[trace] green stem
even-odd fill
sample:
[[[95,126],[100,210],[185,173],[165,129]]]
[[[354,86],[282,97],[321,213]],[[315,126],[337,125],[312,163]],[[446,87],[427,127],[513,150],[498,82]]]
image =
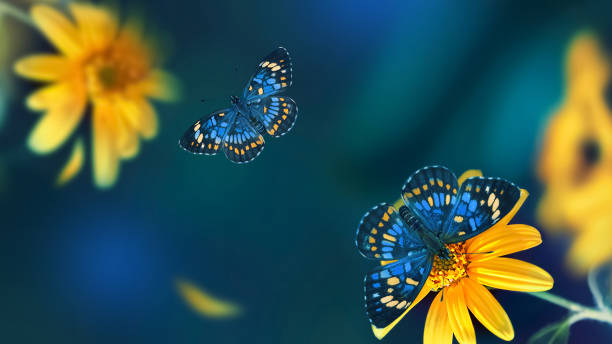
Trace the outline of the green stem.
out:
[[[10,16],[32,27],[37,29],[37,27],[28,14],[22,10],[14,6],[3,1],[0,1],[0,14],[5,14]]]
[[[584,306],[556,295],[546,292],[533,292],[528,294],[567,309],[574,312],[578,312],[583,310],[587,307]]]
[[[582,320],[589,319],[608,323],[608,324],[612,325],[612,315],[610,312],[585,306],[566,299],[562,297],[546,292],[533,292],[528,294],[569,310],[572,314],[568,320],[571,324]]]

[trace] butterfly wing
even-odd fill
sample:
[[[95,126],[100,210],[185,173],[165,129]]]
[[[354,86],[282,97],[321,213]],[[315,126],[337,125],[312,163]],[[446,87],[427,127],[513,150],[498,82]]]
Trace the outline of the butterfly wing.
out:
[[[433,257],[424,249],[410,251],[406,257],[392,263],[378,267],[365,276],[365,291],[366,311],[372,325],[378,328],[383,328],[388,326],[405,312],[415,299],[425,284],[431,270],[433,261]]]
[[[291,85],[292,81],[292,66],[290,57],[288,52],[284,47],[279,47],[264,58],[257,68],[254,74],[251,78],[244,91],[243,96],[249,103],[256,102],[261,99],[280,92]]]
[[[416,215],[426,228],[437,234],[441,233],[443,225],[453,209],[457,200],[458,181],[456,177],[451,171],[444,167],[440,166],[432,166],[422,168],[409,177],[402,190],[402,198],[404,202],[412,212]]]
[[[448,219],[443,232],[440,237],[444,243],[452,243],[464,241],[481,233],[488,229],[509,213],[520,198],[520,188],[510,182],[500,178],[494,178],[472,177],[463,182],[457,198],[457,202],[451,216]]]
[[[262,100],[261,102],[251,105],[251,109],[254,116],[257,120],[263,124],[266,129],[267,133],[275,137],[279,137],[290,131],[293,127],[297,117],[298,109],[296,104],[290,97],[284,97],[272,96]]]
[[[407,222],[404,222],[400,215],[392,205],[385,203],[376,206],[366,213],[362,219],[357,230],[355,242],[361,254],[367,258],[381,260],[396,260],[407,256],[410,252],[424,248],[424,244],[415,232],[414,227],[418,225],[418,220],[414,217]]]
[[[189,127],[185,132],[179,141],[180,146],[187,151],[196,154],[201,154],[212,155],[216,154],[221,146],[222,139],[226,135],[230,123],[235,114],[229,109],[223,109],[215,112],[210,115],[199,120]]]
[[[223,139],[223,150],[227,158],[231,161],[237,163],[246,163],[251,161],[257,157],[262,152],[265,143],[262,135],[256,130],[248,119],[242,115],[238,114]]]

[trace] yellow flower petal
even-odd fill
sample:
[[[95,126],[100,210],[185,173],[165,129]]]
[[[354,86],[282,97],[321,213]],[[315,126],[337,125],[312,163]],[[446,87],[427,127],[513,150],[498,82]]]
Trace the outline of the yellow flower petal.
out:
[[[570,249],[568,257],[568,262],[571,268],[576,272],[581,273],[585,273],[590,269],[612,259],[612,213],[594,218],[590,222],[585,223],[583,231],[579,233],[576,239]]]
[[[214,318],[226,318],[235,316],[241,314],[241,309],[237,305],[224,301],[218,299],[207,293],[193,284],[183,280],[177,280],[176,283],[179,293],[188,305],[197,312],[207,317]]]
[[[158,128],[156,112],[149,102],[141,98],[132,98],[130,99],[121,97],[117,100],[130,124],[132,126],[147,140],[156,136]]]
[[[459,186],[467,179],[473,177],[479,177],[483,176],[481,170],[473,169],[465,171],[458,179],[458,182]]]
[[[28,56],[17,61],[15,65],[15,72],[20,75],[27,78],[43,81],[54,81],[59,79],[66,74],[70,66],[70,61],[65,57],[59,55],[45,54],[34,55]]]
[[[34,21],[39,28],[50,42],[54,44],[58,49],[68,56],[77,56],[82,52],[80,36],[76,28],[63,14],[51,7],[46,5],[34,5],[31,10],[31,15]]]
[[[140,82],[138,86],[142,94],[155,99],[165,101],[174,101],[178,99],[180,91],[178,82],[170,73],[157,69],[151,72],[149,76]]]
[[[30,109],[38,111],[45,110],[55,107],[59,104],[64,104],[69,102],[77,96],[82,97],[85,102],[85,94],[76,89],[74,84],[66,82],[56,83],[41,88],[30,95],[26,100],[26,104]]]
[[[27,143],[29,148],[33,151],[40,154],[45,154],[53,151],[59,147],[71,134],[81,120],[85,106],[85,97],[76,96],[72,98],[63,100],[66,103],[59,103],[48,111],[38,122],[30,134]]]
[[[502,307],[488,290],[484,287],[470,278],[465,278],[459,282],[464,287],[466,302],[467,306],[477,319],[488,329],[494,334],[505,341],[511,341],[514,337],[514,332],[513,327],[507,314]]]
[[[102,7],[89,4],[77,3],[71,3],[69,6],[72,13],[81,32],[83,42],[91,49],[99,49],[106,46],[116,37],[118,29],[118,21],[113,12]]]
[[[498,257],[482,262],[472,262],[468,267],[468,274],[480,283],[494,288],[517,291],[530,292],[545,291],[551,289],[553,285],[553,278],[544,270],[532,264],[516,259]]]
[[[432,302],[427,315],[423,337],[423,344],[452,344],[453,340],[453,332],[450,325],[447,313],[446,304],[441,299],[443,293],[438,293]]]
[[[445,288],[444,291],[443,301],[446,305],[449,322],[455,336],[460,344],[475,344],[476,340],[474,328],[466,305],[464,291],[462,286],[459,284],[454,286]]]
[[[82,168],[85,156],[84,151],[84,145],[83,140],[80,138],[76,140],[73,149],[68,161],[63,168],[59,174],[56,180],[56,186],[62,186],[64,185],[78,174]]]
[[[502,227],[498,227],[490,229],[470,240],[466,244],[466,252],[471,253],[493,252],[485,254],[475,254],[468,256],[472,262],[489,260],[493,258],[525,250],[537,246],[542,242],[540,232],[535,228],[527,225],[519,224],[515,224]]]
[[[115,183],[119,169],[119,158],[116,145],[116,134],[118,129],[117,114],[112,112],[113,107],[104,102],[98,102],[94,105],[93,120],[93,168],[94,180],[97,186],[101,188],[107,188],[111,186]]]
[[[432,287],[426,281],[426,283],[410,306],[396,319],[392,323],[387,326],[383,328],[378,328],[373,325],[371,326],[373,333],[377,339],[381,339],[385,337],[399,322],[402,318],[428,294]]]

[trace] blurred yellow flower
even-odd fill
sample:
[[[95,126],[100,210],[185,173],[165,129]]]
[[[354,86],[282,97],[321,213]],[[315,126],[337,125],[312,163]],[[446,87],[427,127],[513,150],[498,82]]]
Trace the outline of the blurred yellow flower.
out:
[[[50,153],[60,147],[71,135],[82,120],[88,103],[92,105],[92,140],[93,174],[96,185],[102,188],[111,187],[117,179],[120,160],[132,158],[139,153],[139,138],[150,139],[156,135],[158,129],[156,112],[147,98],[170,101],[175,98],[175,82],[171,75],[157,68],[154,53],[143,37],[139,27],[129,22],[120,27],[116,14],[106,8],[89,4],[73,3],[69,6],[74,22],[52,7],[45,5],[34,5],[31,9],[31,17],[36,25],[50,42],[59,50],[60,54],[37,54],[23,58],[14,64],[16,72],[23,77],[51,83],[28,97],[27,104],[30,109],[46,112],[30,133],[27,143],[31,150],[40,154]],[[64,183],[79,171],[74,168],[67,168],[71,173],[57,183]],[[72,158],[68,164],[79,167]]]
[[[232,303],[217,299],[191,283],[180,279],[175,282],[179,293],[187,304],[194,310],[204,316],[211,318],[227,318],[237,316],[242,312],[240,307]]]
[[[527,262],[502,256],[535,247],[541,243],[540,233],[531,226],[519,224],[508,224],[522,205],[528,195],[527,190],[521,190],[521,196],[514,208],[495,225],[483,233],[462,243],[447,245],[452,257],[446,261],[435,257],[433,268],[425,285],[410,307],[397,319],[385,328],[372,327],[376,337],[381,339],[419,302],[431,291],[438,293],[431,304],[426,320],[423,340],[424,344],[451,344],[454,336],[460,344],[476,343],[475,331],[468,310],[488,329],[499,338],[508,341],[514,339],[514,331],[508,315],[486,287],[525,292],[537,292],[552,289],[554,279],[544,270]],[[459,183],[470,177],[483,175],[477,170],[469,170],[459,178]],[[403,201],[399,200],[394,206],[399,207]]]
[[[582,273],[612,258],[612,181],[612,114],[606,103],[605,92],[610,80],[610,64],[596,37],[589,33],[581,33],[574,38],[569,48],[566,64],[566,92],[564,102],[550,120],[545,133],[538,165],[538,176],[545,185],[545,192],[538,206],[538,220],[549,230],[568,229],[574,231],[576,239],[573,243],[568,256],[568,262],[575,272]]]

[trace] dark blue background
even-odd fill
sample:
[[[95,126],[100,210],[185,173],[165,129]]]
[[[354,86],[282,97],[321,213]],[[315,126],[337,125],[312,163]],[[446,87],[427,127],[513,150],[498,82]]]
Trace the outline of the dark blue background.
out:
[[[54,178],[70,152],[70,144],[51,156],[39,157],[25,150],[25,139],[38,116],[24,109],[23,97],[40,85],[15,79],[14,94],[0,132],[0,229],[0,296],[0,339],[13,343],[376,343],[363,309],[363,276],[374,264],[363,259],[354,247],[353,236],[361,216],[376,203],[396,200],[405,179],[416,169],[429,164],[445,164],[459,175],[464,169],[479,168],[487,175],[506,177],[532,192],[514,222],[535,225],[534,209],[542,189],[533,176],[539,140],[547,119],[561,101],[564,87],[563,60],[570,37],[585,27],[612,38],[609,2],[574,3],[561,1],[525,2],[484,1],[459,4],[453,1],[295,1],[140,1],[126,6],[141,11],[153,33],[163,33],[168,68],[183,82],[183,97],[180,103],[158,106],[161,129],[156,140],[144,144],[137,159],[124,163],[117,185],[107,192],[93,188],[89,155],[85,172],[63,189],[53,188]],[[223,157],[191,156],[177,147],[177,139],[194,120],[228,104],[230,94],[239,94],[260,58],[280,44],[290,49],[294,65],[294,84],[287,92],[301,109],[294,131],[278,140],[270,138],[262,155],[249,165],[233,165]],[[543,234],[544,244],[517,256],[547,269],[555,279],[554,292],[579,302],[592,303],[585,280],[570,276],[563,263],[568,242]],[[525,294],[501,291],[494,293],[513,321],[517,343],[523,343],[538,329],[565,316],[565,311]],[[174,278],[185,277],[218,296],[235,301],[246,309],[244,316],[233,320],[208,320],[193,313],[175,293]],[[390,343],[421,343],[429,298],[411,312],[383,341]],[[612,340],[612,331],[604,325],[588,321],[572,327],[571,343],[600,343]],[[30,33],[33,40],[21,54],[52,49],[43,39]],[[497,343],[501,341],[477,324],[478,343]],[[79,128],[88,135],[88,123]]]

